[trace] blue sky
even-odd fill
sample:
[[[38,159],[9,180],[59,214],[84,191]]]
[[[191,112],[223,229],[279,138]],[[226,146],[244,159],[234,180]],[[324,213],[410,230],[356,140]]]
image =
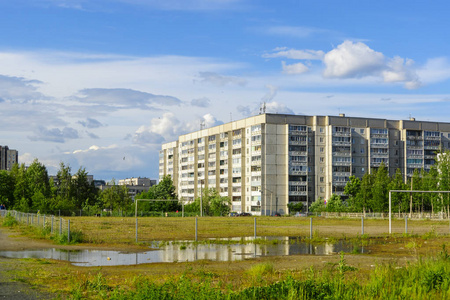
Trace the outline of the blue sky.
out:
[[[47,166],[51,174],[55,174],[61,161],[71,166],[74,173],[81,165],[98,179],[117,179],[141,176],[156,178],[158,170],[157,153],[162,143],[174,140],[180,134],[198,129],[203,121],[208,127],[257,114],[262,101],[267,103],[267,112],[319,115],[334,115],[345,113],[349,116],[406,119],[411,115],[418,120],[447,122],[450,105],[450,37],[449,4],[445,1],[309,1],[191,0],[16,0],[0,2],[0,144],[19,150],[20,162],[29,163],[36,157]]]

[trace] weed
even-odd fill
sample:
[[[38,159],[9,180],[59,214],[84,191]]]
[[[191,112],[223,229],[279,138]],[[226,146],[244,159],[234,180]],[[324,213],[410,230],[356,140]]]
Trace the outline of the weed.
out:
[[[8,213],[6,217],[5,217],[3,222],[3,226],[12,227],[18,224],[17,220],[12,216]]]

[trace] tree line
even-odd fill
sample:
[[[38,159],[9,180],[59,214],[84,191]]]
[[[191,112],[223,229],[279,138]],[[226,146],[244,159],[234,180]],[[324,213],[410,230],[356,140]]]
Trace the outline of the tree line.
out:
[[[39,212],[45,214],[52,213],[73,214],[77,211],[81,210],[96,214],[102,211],[128,213],[133,215],[135,208],[127,187],[123,185],[116,185],[114,179],[102,190],[95,187],[93,182],[89,182],[87,171],[81,166],[76,173],[72,173],[71,167],[61,162],[55,177],[50,177],[46,167],[36,159],[27,167],[23,164],[15,164],[10,171],[0,170],[0,204],[4,204],[7,209],[13,209],[25,212]],[[208,190],[204,189],[202,198],[203,215],[228,215],[230,202],[229,197],[221,197],[217,191],[212,189]],[[170,176],[165,176],[158,184],[151,186],[149,190],[136,196],[140,199],[178,200],[173,182]],[[173,212],[182,210],[181,201],[155,201],[139,203],[139,210],[149,212]],[[193,214],[200,214],[200,197],[185,207],[185,212]]]
[[[429,171],[422,169],[415,169],[412,175],[405,182],[403,173],[398,168],[393,176],[389,176],[388,171],[383,162],[378,169],[372,169],[372,173],[366,173],[361,179],[351,175],[345,187],[344,193],[348,198],[344,201],[340,196],[333,194],[326,202],[322,199],[318,199],[308,208],[312,212],[321,212],[325,211],[330,212],[387,212],[389,203],[389,190],[396,190],[442,191],[450,191],[450,152],[446,151],[437,155],[434,164]],[[443,212],[450,216],[450,195],[447,193],[391,193],[392,211],[400,213],[425,212]]]

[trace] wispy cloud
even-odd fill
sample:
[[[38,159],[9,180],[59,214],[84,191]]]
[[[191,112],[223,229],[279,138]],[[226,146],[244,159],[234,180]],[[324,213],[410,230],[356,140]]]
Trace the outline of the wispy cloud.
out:
[[[229,84],[241,86],[245,86],[247,84],[247,80],[241,78],[230,76],[226,76],[222,75],[212,72],[199,72],[199,77],[201,78],[200,82],[205,83],[209,83],[218,86],[224,86]]]

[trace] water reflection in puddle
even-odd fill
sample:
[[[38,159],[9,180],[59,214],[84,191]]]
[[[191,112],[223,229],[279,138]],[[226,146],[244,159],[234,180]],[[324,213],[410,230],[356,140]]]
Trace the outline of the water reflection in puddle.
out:
[[[300,238],[286,237],[264,237],[265,242],[260,244],[246,243],[241,242],[251,238],[241,239],[219,239],[228,243],[223,244],[193,244],[192,241],[180,241],[169,243],[152,242],[152,246],[163,245],[155,250],[150,250],[145,252],[131,253],[116,251],[92,250],[70,250],[70,251],[54,249],[16,251],[0,251],[0,256],[15,258],[41,258],[70,261],[73,265],[80,266],[110,266],[168,262],[169,263],[201,260],[224,261],[233,261],[262,256],[275,256],[296,255],[300,254],[309,255],[328,255],[343,251],[348,252],[353,251],[354,246],[348,242],[342,241],[338,241],[334,243],[325,243],[314,245],[305,242],[301,242]],[[358,252],[363,253],[364,249],[358,248]]]

